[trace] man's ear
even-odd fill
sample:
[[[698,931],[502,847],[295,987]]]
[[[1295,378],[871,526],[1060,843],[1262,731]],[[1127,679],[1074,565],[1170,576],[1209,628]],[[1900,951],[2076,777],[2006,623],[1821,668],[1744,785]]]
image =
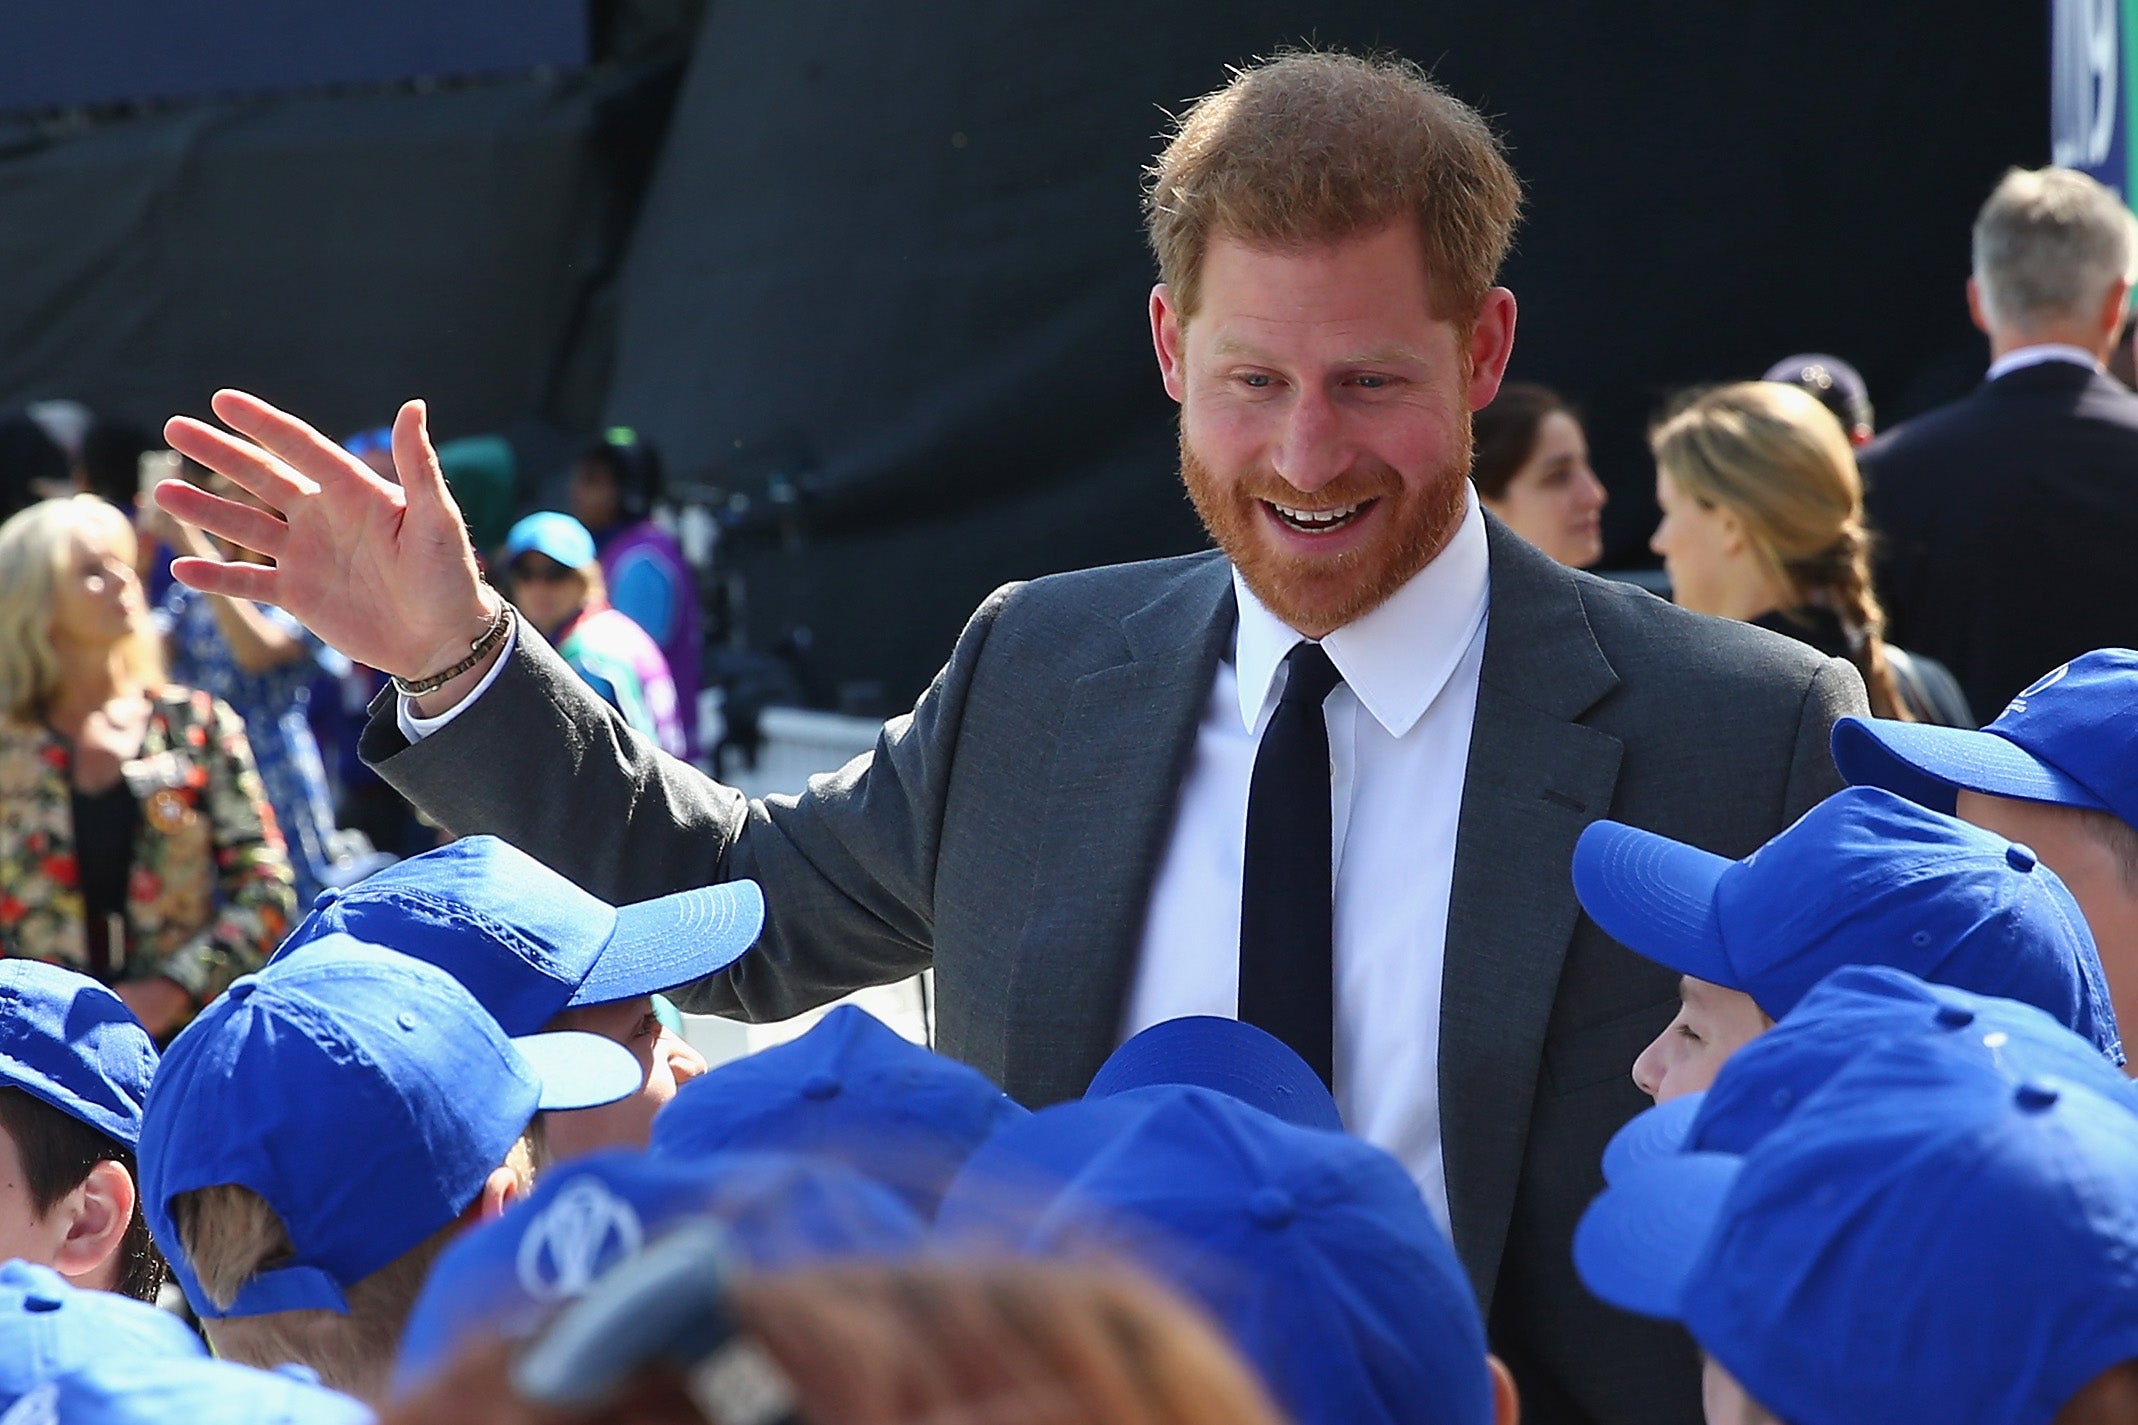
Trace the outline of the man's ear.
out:
[[[1986,335],[1990,333],[1990,327],[1981,289],[1978,281],[1972,274],[1966,281],[1966,296],[1969,313],[1974,326]]]
[[[1496,1356],[1488,1353],[1486,1361],[1492,1380],[1495,1425],[1518,1425],[1520,1414],[1518,1391],[1511,1372]]]
[[[475,1204],[477,1222],[486,1222],[499,1217],[523,1195],[518,1172],[512,1166],[501,1166],[491,1171]]]
[[[1185,353],[1185,316],[1177,309],[1168,285],[1160,282],[1152,290],[1150,297],[1150,316],[1153,343],[1165,390],[1176,403],[1183,402],[1186,388]]]
[[[135,1211],[137,1192],[133,1179],[125,1167],[114,1160],[96,1162],[82,1183],[51,1209],[65,1224],[65,1233],[57,1248],[53,1268],[76,1286],[109,1291],[116,1284],[118,1255]]]
[[[1511,356],[1515,333],[1517,306],[1514,294],[1504,287],[1494,287],[1488,291],[1468,334],[1469,384],[1466,395],[1470,409],[1476,411],[1491,403],[1497,394]]]

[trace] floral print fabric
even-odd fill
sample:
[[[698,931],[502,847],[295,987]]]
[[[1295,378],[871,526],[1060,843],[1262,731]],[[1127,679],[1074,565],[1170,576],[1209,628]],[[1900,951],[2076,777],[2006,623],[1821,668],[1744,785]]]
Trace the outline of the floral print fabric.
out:
[[[204,1004],[237,977],[261,966],[286,932],[296,907],[290,866],[240,719],[228,705],[201,691],[172,685],[155,695],[141,752],[122,771],[142,809],[126,901],[124,959],[115,954],[113,981],[165,976]],[[0,722],[0,954],[48,961],[91,974],[72,824],[71,746],[46,727]]]

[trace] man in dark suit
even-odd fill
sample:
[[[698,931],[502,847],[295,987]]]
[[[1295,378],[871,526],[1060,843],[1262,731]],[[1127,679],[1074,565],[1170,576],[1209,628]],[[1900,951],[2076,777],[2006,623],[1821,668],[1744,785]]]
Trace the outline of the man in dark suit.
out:
[[[2007,173],[1975,222],[1968,302],[1976,324],[1989,336],[1992,360],[1986,381],[1968,397],[1888,431],[1861,454],[1869,510],[1884,546],[1878,574],[1893,642],[1940,660],[1956,675],[1977,715],[1990,718],[2035,677],[2089,650],[2138,643],[2138,398],[2100,369],[2124,323],[2138,251],[2131,216],[2112,192],[2082,173],[2053,168]]]
[[[376,479],[295,418],[228,391],[215,409],[243,438],[180,418],[170,440],[261,495],[268,513],[166,485],[170,508],[278,558],[274,570],[187,563],[179,577],[234,595],[280,601],[353,655],[411,681],[377,708],[365,754],[446,828],[498,833],[614,900],[736,876],[758,879],[772,909],[758,949],[683,997],[692,1008],[770,1019],[934,965],[940,1044],[1033,1105],[1075,1096],[1124,1034],[1180,1013],[1236,1013],[1284,1036],[1330,1080],[1350,1126],[1400,1157],[1451,1232],[1536,1421],[1689,1424],[1699,1418],[1696,1360],[1683,1336],[1602,1308],[1575,1281],[1568,1246],[1610,1133],[1643,1103],[1629,1066],[1676,1009],[1675,981],[1581,920],[1567,869],[1581,828],[1607,815],[1737,857],[1836,787],[1827,730],[1864,698],[1852,668],[1746,626],[1709,620],[1557,566],[1483,515],[1468,485],[1468,413],[1492,399],[1512,345],[1514,297],[1491,284],[1511,234],[1519,190],[1485,124],[1409,65],[1297,54],[1251,69],[1190,111],[1159,163],[1149,206],[1162,277],[1150,313],[1163,382],[1182,406],[1182,475],[1221,552],[1044,578],[989,597],[912,713],[888,723],[876,750],[796,798],[749,802],[635,737],[480,588],[412,401],[396,426],[404,489]]]

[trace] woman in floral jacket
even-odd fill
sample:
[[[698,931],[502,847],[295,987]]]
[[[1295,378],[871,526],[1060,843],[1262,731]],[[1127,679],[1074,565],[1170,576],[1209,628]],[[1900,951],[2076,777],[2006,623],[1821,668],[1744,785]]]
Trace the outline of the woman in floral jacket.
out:
[[[134,569],[134,534],[124,514],[92,496],[35,505],[0,526],[0,952],[63,964],[110,982],[155,1035],[167,1035],[236,977],[262,964],[288,927],[295,908],[291,869],[238,715],[206,693],[163,682],[158,645]]]

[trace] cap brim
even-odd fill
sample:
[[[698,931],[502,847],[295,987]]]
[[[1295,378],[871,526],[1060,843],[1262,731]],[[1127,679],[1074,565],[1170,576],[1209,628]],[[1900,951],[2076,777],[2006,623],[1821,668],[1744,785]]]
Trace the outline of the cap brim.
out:
[[[1665,837],[1616,822],[1599,821],[1585,828],[1572,858],[1573,883],[1583,908],[1605,932],[1639,954],[1676,971],[1732,989],[1743,989],[1725,954],[1715,902],[1720,878],[1736,862]]]
[[[1621,1309],[1664,1320],[1681,1320],[1685,1290],[1706,1248],[1744,1159],[1724,1154],[1688,1153],[1641,1165],[1615,1181],[1588,1207],[1575,1232],[1573,1254],[1580,1279],[1597,1298]]]
[[[569,1111],[612,1103],[636,1093],[644,1084],[644,1073],[635,1056],[622,1045],[604,1036],[574,1031],[560,1031],[517,1037],[510,1041],[532,1069],[542,1088],[538,1108],[544,1111]]]
[[[700,888],[617,908],[614,932],[587,975],[567,1003],[567,1007],[603,1004],[666,991],[727,969],[754,945],[763,927],[765,904],[761,890],[753,881],[739,880]]]
[[[1101,1067],[1084,1096],[1097,1099],[1153,1085],[1187,1085],[1223,1093],[1295,1126],[1340,1132],[1344,1129],[1335,1100],[1316,1072],[1290,1047],[1260,1028],[1239,1021],[1210,1016],[1189,1016],[1161,1022],[1126,1040]]]
[[[1607,1183],[1615,1183],[1648,1164],[1682,1153],[1706,1095],[1704,1091],[1684,1095],[1657,1105],[1632,1118],[1612,1137],[1602,1157],[1603,1174]]]
[[[1879,787],[1946,815],[1954,812],[1958,789],[2009,798],[2102,810],[2110,809],[2079,782],[1997,733],[1850,716],[1836,722],[1830,747],[1837,768],[1848,784]]]

